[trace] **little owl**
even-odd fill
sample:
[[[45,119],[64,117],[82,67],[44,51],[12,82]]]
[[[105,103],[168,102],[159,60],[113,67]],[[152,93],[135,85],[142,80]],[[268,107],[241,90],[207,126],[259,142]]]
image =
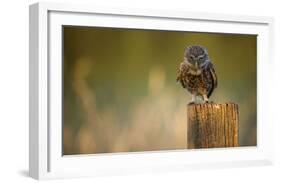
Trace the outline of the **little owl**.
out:
[[[191,46],[186,49],[184,56],[184,61],[180,65],[177,78],[177,81],[181,83],[182,87],[188,90],[192,95],[192,101],[188,104],[194,104],[197,96],[203,97],[204,102],[208,103],[207,102],[213,91],[217,86],[217,77],[213,65],[209,59],[207,51],[204,47],[200,46]]]

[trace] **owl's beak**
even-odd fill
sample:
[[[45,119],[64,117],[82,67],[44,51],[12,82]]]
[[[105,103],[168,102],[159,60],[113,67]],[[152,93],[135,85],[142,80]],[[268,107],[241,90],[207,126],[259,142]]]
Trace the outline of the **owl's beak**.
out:
[[[196,60],[195,64],[195,68],[198,69],[198,62]]]

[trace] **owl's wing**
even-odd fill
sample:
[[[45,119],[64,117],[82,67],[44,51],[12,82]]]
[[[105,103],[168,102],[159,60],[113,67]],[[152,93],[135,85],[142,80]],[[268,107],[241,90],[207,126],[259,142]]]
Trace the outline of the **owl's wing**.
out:
[[[187,77],[188,69],[189,69],[187,64],[184,62],[183,61],[180,65],[180,67],[178,69],[177,82],[180,82],[183,88],[186,88],[187,86],[187,82],[186,82],[188,78]]]
[[[212,87],[208,93],[208,96],[209,98],[215,88],[217,87],[218,83],[218,81],[217,76],[213,65],[210,61],[207,66],[207,70],[210,72],[211,76],[212,83]]]
[[[216,88],[218,83],[217,75],[216,74],[213,64],[211,64],[210,70],[211,72],[214,84],[215,89]]]

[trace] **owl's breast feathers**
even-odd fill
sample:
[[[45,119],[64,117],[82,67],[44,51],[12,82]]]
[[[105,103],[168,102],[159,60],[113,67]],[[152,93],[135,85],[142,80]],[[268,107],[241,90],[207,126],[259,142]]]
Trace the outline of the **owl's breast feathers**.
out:
[[[201,74],[200,75],[196,75],[192,74],[191,69],[189,66],[186,62],[182,62],[180,65],[178,72],[177,81],[181,82],[182,87],[193,93],[194,92],[201,94],[205,94],[209,97],[210,97],[213,91],[217,86],[217,77],[212,63],[210,62],[207,63],[202,70]]]

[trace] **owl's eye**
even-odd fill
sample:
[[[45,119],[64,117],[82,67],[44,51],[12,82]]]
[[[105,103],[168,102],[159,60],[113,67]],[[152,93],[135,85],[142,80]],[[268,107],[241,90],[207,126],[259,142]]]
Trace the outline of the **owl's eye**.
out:
[[[200,57],[199,60],[201,62],[205,61],[204,60],[204,57]]]

